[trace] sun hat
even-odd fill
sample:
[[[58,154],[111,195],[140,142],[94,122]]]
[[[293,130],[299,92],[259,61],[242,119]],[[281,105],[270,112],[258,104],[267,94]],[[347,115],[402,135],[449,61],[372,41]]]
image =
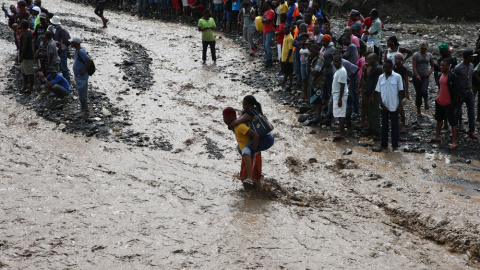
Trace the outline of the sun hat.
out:
[[[56,25],[61,25],[61,24],[60,20],[58,16],[53,16],[50,20],[51,24]]]

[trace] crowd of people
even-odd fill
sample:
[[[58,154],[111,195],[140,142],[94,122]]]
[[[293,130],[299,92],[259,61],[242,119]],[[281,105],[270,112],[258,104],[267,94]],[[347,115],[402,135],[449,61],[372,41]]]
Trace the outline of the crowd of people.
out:
[[[404,108],[410,99],[409,83],[411,79],[415,93],[415,104],[418,118],[425,117],[421,110],[429,110],[429,91],[430,78],[433,72],[439,95],[435,99],[435,112],[434,116],[437,121],[436,135],[427,142],[432,143],[440,143],[440,130],[451,126],[451,143],[447,146],[454,150],[458,145],[458,131],[465,131],[469,137],[478,141],[475,131],[475,120],[479,121],[480,109],[475,114],[475,97],[480,88],[480,38],[473,47],[462,51],[462,61],[458,61],[452,53],[453,48],[446,43],[436,44],[441,55],[440,59],[434,59],[427,41],[422,40],[418,49],[402,47],[396,36],[383,37],[382,32],[384,26],[377,9],[372,9],[366,19],[354,7],[349,12],[345,27],[338,36],[334,35],[327,15],[323,12],[318,3],[289,0],[272,2],[266,1],[262,3],[263,9],[248,1],[244,2],[238,18],[238,25],[244,25],[243,32],[252,56],[258,48],[251,37],[252,27],[260,30],[256,21],[261,15],[263,39],[263,48],[265,52],[265,68],[271,68],[273,61],[272,48],[277,47],[280,66],[277,74],[280,78],[277,86],[290,90],[294,88],[302,93],[304,101],[309,102],[315,112],[315,117],[305,121],[304,125],[320,124],[330,126],[334,118],[338,118],[339,129],[333,141],[345,139],[345,127],[351,128],[353,117],[360,117],[360,123],[357,128],[367,130],[369,137],[380,140],[380,147],[373,148],[374,152],[387,149],[390,136],[393,150],[398,149],[400,133],[407,132],[407,119]],[[468,123],[468,130],[463,130],[462,111],[464,103],[467,107]],[[405,66],[407,58],[413,58],[411,67]],[[382,47],[381,41],[385,38],[386,46]],[[276,42],[276,46],[272,46],[272,40]]]
[[[393,150],[398,148],[399,134],[407,131],[407,122],[404,105],[410,98],[409,83],[411,79],[415,94],[416,117],[424,117],[424,111],[430,109],[428,90],[432,73],[438,90],[438,96],[435,100],[435,118],[438,122],[435,136],[428,142],[439,142],[441,128],[452,127],[450,149],[456,149],[458,132],[463,131],[462,108],[466,104],[468,119],[468,136],[476,140],[475,122],[480,119],[480,109],[475,114],[475,97],[480,87],[480,42],[462,52],[462,61],[458,61],[447,43],[437,44],[442,57],[434,59],[427,41],[421,40],[419,48],[405,48],[396,36],[382,37],[383,26],[378,9],[372,9],[366,19],[354,7],[350,10],[344,27],[336,36],[332,31],[328,16],[324,10],[323,1],[291,0],[266,1],[168,0],[140,0],[136,3],[129,0],[126,5],[137,5],[138,16],[144,16],[148,11],[175,16],[198,18],[198,30],[202,32],[203,51],[202,60],[206,63],[209,46],[213,62],[217,59],[216,54],[214,29],[236,34],[242,33],[248,45],[249,54],[253,56],[262,45],[265,55],[265,68],[272,68],[274,62],[278,62],[278,86],[290,91],[294,88],[301,92],[305,101],[310,103],[316,117],[306,120],[305,125],[319,124],[331,125],[335,117],[339,119],[339,131],[334,140],[345,139],[345,127],[351,127],[352,118],[358,117],[360,121],[358,128],[365,129],[372,138],[381,140],[379,151],[387,147],[390,132]],[[60,18],[49,12],[42,5],[41,0],[20,0],[16,7],[12,5],[9,10],[3,9],[13,31],[24,82],[24,91],[29,92],[33,91],[35,71],[40,81],[57,101],[68,96],[72,88],[68,63],[69,47],[75,48],[73,70],[75,77],[75,85],[80,97],[82,114],[88,114],[86,91],[88,87],[88,71],[93,62],[81,46],[81,38],[71,38],[67,30],[61,25]],[[101,18],[104,28],[109,20],[104,17],[103,12],[108,3],[104,0],[96,2],[95,14]],[[404,66],[408,58],[412,59],[412,66]],[[263,44],[256,42],[261,33]],[[273,52],[276,48],[278,55],[274,59]],[[114,5],[124,3],[112,1]],[[382,47],[383,38],[386,46]]]
[[[80,103],[80,109],[79,116],[84,117],[89,115],[87,94],[89,73],[93,65],[93,61],[81,46],[82,40],[78,37],[71,38],[67,29],[62,26],[61,19],[50,12],[42,6],[41,0],[35,0],[35,2],[19,0],[17,6],[11,5],[9,10],[2,6],[5,16],[8,20],[8,26],[12,29],[18,57],[19,66],[23,77],[23,88],[21,92],[28,94],[41,89],[34,89],[35,85],[44,85],[45,94],[49,94],[53,102],[60,102],[69,97],[72,90],[72,80],[68,60],[70,56],[70,47],[74,52],[74,60],[72,68]],[[38,84],[34,82],[37,77]]]

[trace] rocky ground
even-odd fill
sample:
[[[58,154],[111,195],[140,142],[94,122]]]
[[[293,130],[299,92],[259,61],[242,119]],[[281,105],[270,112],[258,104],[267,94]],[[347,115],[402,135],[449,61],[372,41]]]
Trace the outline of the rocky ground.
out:
[[[97,64],[97,72],[90,80],[91,118],[77,118],[78,102],[74,96],[61,103],[54,103],[40,90],[28,96],[19,93],[18,70],[10,53],[0,59],[10,67],[2,76],[1,147],[4,157],[0,161],[2,201],[0,205],[0,268],[151,268],[168,266],[172,268],[296,268],[317,269],[319,264],[329,268],[379,268],[470,269],[478,267],[480,239],[479,180],[478,144],[462,135],[460,149],[448,151],[445,144],[429,145],[425,142],[433,132],[432,113],[417,121],[412,107],[407,107],[408,133],[402,139],[402,149],[417,149],[420,154],[399,152],[373,153],[369,150],[375,142],[364,139],[362,131],[349,130],[347,141],[339,143],[330,142],[336,127],[305,127],[296,120],[308,111],[296,92],[286,92],[274,87],[276,70],[263,72],[262,53],[250,58],[240,37],[219,34],[217,66],[200,64],[198,32],[186,25],[165,23],[173,19],[141,20],[116,12],[108,13],[112,23],[108,29],[100,30],[100,23],[89,8],[80,12],[77,4],[64,3],[61,10],[55,10],[73,35],[80,35],[86,42],[85,47]],[[257,96],[275,127],[276,146],[263,155],[265,179],[259,190],[247,193],[232,178],[238,166],[231,135],[218,117],[225,106],[240,107],[241,97],[252,93]],[[395,32],[404,46],[415,47],[420,38],[431,39],[431,43],[441,42],[435,31],[449,27],[445,24],[387,26],[389,33]],[[472,38],[467,35],[474,26],[453,27],[444,35],[461,48],[465,43],[449,37],[460,34],[468,47]],[[1,47],[12,49],[8,34],[2,34]],[[335,30],[340,29],[341,22],[335,22]],[[432,86],[431,99],[436,91]]]

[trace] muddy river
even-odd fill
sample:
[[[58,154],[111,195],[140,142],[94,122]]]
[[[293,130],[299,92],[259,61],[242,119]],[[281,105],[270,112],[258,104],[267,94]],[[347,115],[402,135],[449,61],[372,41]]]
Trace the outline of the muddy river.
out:
[[[480,256],[480,163],[475,160],[464,162],[458,156],[431,152],[420,154],[398,152],[372,153],[369,149],[351,146],[352,141],[333,143],[329,134],[309,134],[311,129],[299,124],[294,110],[273,100],[267,92],[230,79],[229,72],[244,73],[247,69],[261,72],[262,62],[258,59],[248,59],[244,50],[226,37],[217,40],[218,65],[202,65],[200,35],[194,27],[148,19],[140,20],[125,13],[106,11],[111,24],[103,30],[91,7],[58,0],[51,0],[46,7],[59,15],[72,36],[79,36],[86,41],[84,46],[97,65],[97,72],[90,79],[91,89],[102,93],[110,101],[109,110],[119,112],[108,121],[129,122],[112,129],[106,128],[102,136],[88,136],[69,128],[70,122],[61,123],[47,120],[28,105],[17,101],[23,98],[14,90],[0,94],[0,268],[13,269],[368,269],[477,269]],[[228,105],[241,110],[241,99],[248,94],[254,94],[275,126],[276,145],[263,154],[264,185],[260,191],[245,192],[234,176],[239,170],[240,158],[236,152],[234,137],[222,121],[221,110]],[[14,44],[0,38],[1,92],[9,87],[12,78],[7,71],[13,66]],[[120,134],[128,129],[141,134],[142,138],[161,138],[164,147],[154,148],[131,143]],[[136,69],[129,68],[125,61],[141,54],[146,64]],[[73,100],[70,109],[76,114],[78,100]],[[94,110],[100,112],[105,103],[96,103]],[[348,147],[354,151],[350,156],[342,154]]]

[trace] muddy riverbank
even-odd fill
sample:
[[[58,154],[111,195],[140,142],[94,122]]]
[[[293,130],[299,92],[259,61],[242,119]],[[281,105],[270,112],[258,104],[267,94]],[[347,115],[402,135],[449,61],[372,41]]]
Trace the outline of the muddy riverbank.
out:
[[[279,90],[262,85],[269,75],[249,85],[240,82],[248,77],[247,68],[261,75],[262,59],[248,57],[236,43],[223,36],[217,42],[220,57],[216,66],[200,64],[200,35],[193,27],[149,20],[141,20],[115,12],[108,14],[113,24],[106,30],[84,31],[99,27],[98,21],[90,19],[93,11],[62,1],[62,8],[47,7],[53,11],[69,14],[69,31],[87,40],[85,47],[96,62],[98,72],[90,79],[92,94],[101,97],[101,106],[93,110],[112,132],[86,137],[83,131],[61,132],[58,123],[37,112],[34,105],[24,104],[15,89],[9,89],[11,74],[6,71],[1,82],[2,91],[13,91],[0,96],[0,133],[3,156],[0,160],[1,183],[0,222],[0,266],[6,268],[189,268],[266,268],[316,269],[321,268],[379,268],[472,269],[478,267],[480,216],[478,211],[480,163],[475,159],[464,163],[455,155],[434,151],[422,154],[388,153],[373,154],[368,148],[354,146],[358,139],[349,139],[344,143],[332,144],[329,133],[308,134],[313,130],[298,123],[295,108],[275,102],[269,94]],[[239,158],[234,150],[234,138],[221,121],[221,110],[227,106],[241,107],[242,96],[253,93],[257,97],[275,126],[276,145],[263,155],[265,180],[261,191],[246,193],[233,178],[239,167]],[[171,145],[170,152],[129,144],[118,138],[128,128],[150,138],[161,137]],[[129,73],[127,60],[133,57],[137,47],[143,60],[141,68],[150,66],[152,84],[144,89],[133,88],[136,74]],[[60,112],[67,115],[78,110],[78,102],[73,99]],[[0,55],[0,60],[9,67],[13,66],[12,55]],[[11,52],[15,46],[2,38],[0,48]],[[133,41],[141,45],[132,49],[119,46]],[[106,118],[101,112],[105,106],[113,115]],[[105,119],[118,122],[119,132]],[[342,155],[346,148],[352,149],[352,155]]]

